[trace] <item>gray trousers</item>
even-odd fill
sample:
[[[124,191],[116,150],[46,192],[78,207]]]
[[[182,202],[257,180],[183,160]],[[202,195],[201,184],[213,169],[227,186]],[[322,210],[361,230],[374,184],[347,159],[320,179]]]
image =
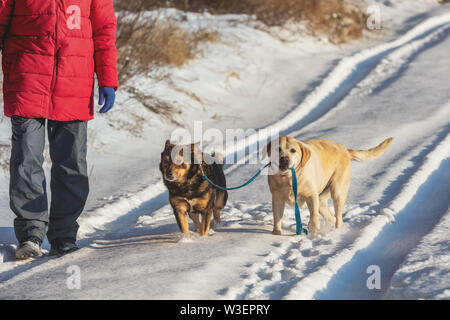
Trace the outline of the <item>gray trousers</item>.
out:
[[[12,145],[10,167],[10,207],[17,217],[14,221],[15,234],[20,243],[31,236],[36,236],[43,241],[48,226],[47,236],[50,243],[62,239],[75,242],[79,226],[77,220],[84,208],[89,191],[86,157],[87,147],[87,122],[77,121],[62,122],[42,119],[31,119],[15,116],[11,118],[12,128]],[[51,194],[50,211],[48,205],[46,183],[43,167],[44,158],[43,154],[45,143],[45,127],[46,121],[50,151],[50,156],[52,163],[50,188]]]

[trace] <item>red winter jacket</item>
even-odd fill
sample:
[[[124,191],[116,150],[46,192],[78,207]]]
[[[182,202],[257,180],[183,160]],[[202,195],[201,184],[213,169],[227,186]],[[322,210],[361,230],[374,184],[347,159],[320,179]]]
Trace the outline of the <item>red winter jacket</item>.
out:
[[[118,54],[115,45],[116,21],[112,0],[0,0],[0,35],[2,51],[2,67],[4,76],[3,91],[5,116],[17,115],[28,118],[44,118],[61,121],[81,120],[85,121],[94,118],[93,103],[94,70],[97,75],[99,86],[118,87],[116,62]]]

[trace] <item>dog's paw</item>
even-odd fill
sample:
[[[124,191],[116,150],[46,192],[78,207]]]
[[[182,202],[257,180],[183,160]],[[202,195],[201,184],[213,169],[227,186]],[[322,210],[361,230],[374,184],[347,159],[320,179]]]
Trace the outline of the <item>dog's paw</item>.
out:
[[[308,233],[312,236],[316,235],[318,232],[320,228],[321,227],[317,224],[315,223],[311,223],[311,221],[308,225]]]
[[[190,236],[190,235],[183,234],[180,238],[178,242],[181,243],[189,243],[194,241]]]
[[[343,227],[343,223],[344,224],[342,220],[337,219],[336,221],[335,228],[338,229]]]
[[[282,231],[280,230],[273,230],[272,233],[274,235],[282,235]]]
[[[219,221],[214,220],[212,221],[211,222],[211,228],[219,228],[221,226],[221,222]]]
[[[324,218],[325,221],[327,225],[331,226],[335,225],[335,218],[330,216],[331,217]]]

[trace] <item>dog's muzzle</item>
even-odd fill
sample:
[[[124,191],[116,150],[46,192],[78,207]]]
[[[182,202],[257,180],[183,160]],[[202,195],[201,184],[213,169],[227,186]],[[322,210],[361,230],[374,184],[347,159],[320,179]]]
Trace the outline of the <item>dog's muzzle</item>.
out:
[[[289,165],[290,161],[289,157],[281,157],[279,163],[279,167],[280,171],[285,171],[289,169]]]
[[[172,172],[170,171],[169,171],[165,173],[164,176],[165,180],[169,181],[170,182],[175,181],[176,179]]]

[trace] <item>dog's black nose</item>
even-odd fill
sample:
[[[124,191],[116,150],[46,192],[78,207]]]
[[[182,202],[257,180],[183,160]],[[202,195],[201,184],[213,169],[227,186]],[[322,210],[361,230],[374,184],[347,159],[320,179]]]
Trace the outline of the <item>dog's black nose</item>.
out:
[[[289,157],[280,157],[280,165],[288,165],[289,163]]]
[[[173,179],[173,173],[171,171],[167,171],[166,174],[166,178],[171,179]]]
[[[279,167],[282,171],[283,170],[287,169],[289,165],[289,157],[280,157],[280,160]]]

